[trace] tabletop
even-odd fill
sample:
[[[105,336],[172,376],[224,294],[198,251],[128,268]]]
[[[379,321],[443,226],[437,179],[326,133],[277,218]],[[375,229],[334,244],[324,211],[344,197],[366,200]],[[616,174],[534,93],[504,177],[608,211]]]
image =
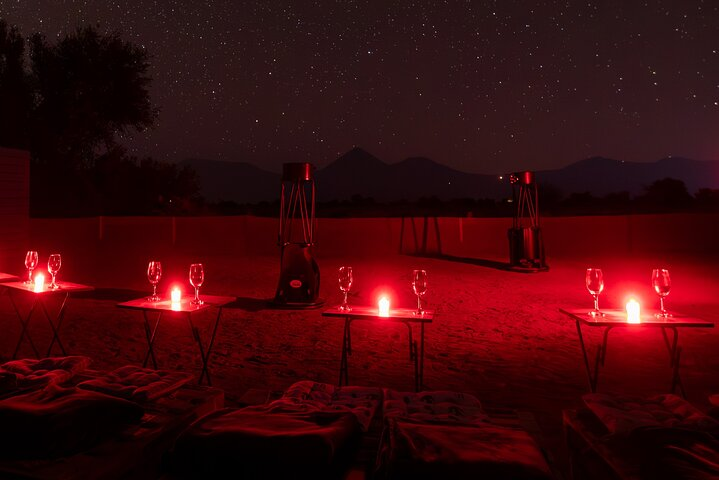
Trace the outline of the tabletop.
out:
[[[172,302],[168,299],[157,301],[152,301],[145,297],[132,300],[117,304],[117,307],[137,310],[154,311],[163,311],[191,313],[215,307],[222,307],[236,301],[236,297],[228,296],[201,295],[200,299],[205,303],[198,305],[191,304],[193,297],[189,296],[183,299],[179,302]]]
[[[20,280],[18,276],[2,272],[0,272],[0,283],[5,282],[16,281]]]
[[[416,314],[416,309],[400,308],[391,308],[388,316],[380,316],[377,307],[361,306],[352,306],[350,311],[341,310],[339,305],[324,311],[322,315],[327,317],[348,318],[355,320],[362,319],[372,319],[396,321],[424,323],[431,323],[434,315],[434,310],[424,310],[422,315]]]
[[[51,294],[68,293],[93,291],[94,287],[86,285],[63,281],[57,282],[60,288],[54,289],[49,288],[49,282],[45,283],[41,289],[36,289],[35,284],[30,284],[20,281],[16,281],[12,282],[7,282],[0,284],[4,287],[26,292],[44,295],[45,294]]]
[[[590,315],[590,309],[586,308],[582,309],[568,309],[560,308],[559,311],[584,324],[589,326],[620,327],[624,326],[629,327],[688,327],[711,328],[715,326],[713,322],[672,312],[670,317],[656,317],[655,315],[659,311],[652,311],[642,312],[639,323],[628,323],[626,311],[618,309],[602,309],[603,316],[594,316]]]

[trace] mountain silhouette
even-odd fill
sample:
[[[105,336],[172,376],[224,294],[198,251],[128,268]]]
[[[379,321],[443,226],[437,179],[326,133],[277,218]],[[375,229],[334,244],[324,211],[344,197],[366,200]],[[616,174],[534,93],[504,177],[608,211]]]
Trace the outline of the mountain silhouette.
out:
[[[664,158],[655,162],[644,163],[628,162],[600,157],[593,157],[576,162],[562,169],[537,172],[537,180],[541,188],[542,184],[553,185],[565,193],[586,192],[599,196],[625,191],[633,195],[641,194],[647,186],[658,180],[666,178],[674,178],[684,182],[689,192],[693,194],[700,188],[719,188],[719,162],[700,161],[677,157]]]
[[[511,188],[506,178],[500,182],[499,176],[461,172],[423,157],[411,157],[394,164],[388,164],[361,148],[356,146],[325,167],[315,171],[318,201],[348,200],[357,195],[382,202],[402,200],[414,201],[424,197],[436,197],[442,200],[465,198],[480,198],[501,199],[511,196]],[[560,169],[535,172],[539,188],[551,185],[565,194],[585,192],[598,196],[625,191],[633,195],[642,194],[645,188],[657,180],[669,177],[683,181],[692,195],[700,188],[719,189],[719,162],[693,160],[679,157],[671,157],[648,163],[629,162],[601,157],[591,157],[574,163]],[[247,163],[191,159],[184,162],[194,168],[200,177],[202,194],[210,203],[222,200],[244,203],[278,200],[280,190],[280,175],[266,171]]]

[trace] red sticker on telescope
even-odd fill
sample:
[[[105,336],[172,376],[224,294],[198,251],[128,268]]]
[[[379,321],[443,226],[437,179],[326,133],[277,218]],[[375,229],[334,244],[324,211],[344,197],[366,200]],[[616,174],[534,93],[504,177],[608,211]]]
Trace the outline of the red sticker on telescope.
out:
[[[299,288],[302,286],[302,282],[299,280],[295,279],[290,282],[290,286],[293,288]]]

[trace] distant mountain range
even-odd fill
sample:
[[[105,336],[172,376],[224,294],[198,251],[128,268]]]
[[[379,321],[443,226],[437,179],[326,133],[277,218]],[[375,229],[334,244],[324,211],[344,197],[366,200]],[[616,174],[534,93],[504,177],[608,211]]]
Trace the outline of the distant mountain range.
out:
[[[389,165],[360,148],[354,148],[327,166],[316,171],[315,179],[319,201],[347,200],[356,195],[373,198],[378,201],[413,200],[432,196],[445,200],[460,198],[484,198],[501,199],[512,194],[507,178],[501,181],[498,175],[487,175],[462,172],[421,157],[411,158]],[[641,194],[645,187],[657,180],[669,177],[683,181],[692,195],[700,188],[719,189],[719,162],[700,161],[676,157],[667,158],[649,163],[626,162],[599,157],[592,157],[555,170],[537,171],[536,176],[539,187],[551,185],[565,194],[585,192],[598,196],[625,191],[633,195]],[[278,200],[280,193],[281,176],[246,163],[191,159],[184,161],[198,173],[201,183],[201,193],[209,202],[226,201],[249,203]]]

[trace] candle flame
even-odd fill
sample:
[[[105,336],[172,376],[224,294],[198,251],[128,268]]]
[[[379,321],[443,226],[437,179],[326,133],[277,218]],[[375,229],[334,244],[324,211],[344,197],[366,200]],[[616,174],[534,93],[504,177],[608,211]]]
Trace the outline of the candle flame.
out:
[[[638,302],[634,299],[630,299],[626,304],[627,318],[628,323],[636,324],[640,324],[640,306]]]
[[[384,296],[379,299],[379,316],[384,317],[389,317],[389,313],[390,303],[388,298]]]
[[[35,292],[39,292],[43,291],[45,278],[43,274],[42,273],[38,273],[35,277],[34,282],[34,290]]]

